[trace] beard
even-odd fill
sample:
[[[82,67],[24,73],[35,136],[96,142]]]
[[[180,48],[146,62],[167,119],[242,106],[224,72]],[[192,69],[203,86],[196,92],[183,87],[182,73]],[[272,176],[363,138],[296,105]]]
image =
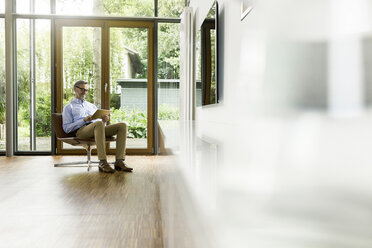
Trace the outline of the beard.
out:
[[[79,93],[75,91],[76,94],[75,95],[76,97],[82,100],[86,98],[86,94],[84,93]]]

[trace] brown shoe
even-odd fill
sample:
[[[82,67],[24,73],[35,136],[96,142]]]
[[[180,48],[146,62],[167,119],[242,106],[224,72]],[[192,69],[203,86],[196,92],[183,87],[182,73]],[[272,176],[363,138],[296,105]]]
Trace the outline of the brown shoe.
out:
[[[108,173],[113,173],[116,171],[106,162],[108,161],[100,161],[98,166],[99,170],[99,172]]]
[[[115,169],[115,170],[119,171],[123,171],[132,172],[133,168],[128,167],[124,161],[122,160],[117,160],[114,165]]]

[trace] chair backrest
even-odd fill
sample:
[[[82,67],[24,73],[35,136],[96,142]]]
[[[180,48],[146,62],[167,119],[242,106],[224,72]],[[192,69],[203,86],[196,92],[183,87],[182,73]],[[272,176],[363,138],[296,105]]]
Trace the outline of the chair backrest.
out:
[[[71,137],[75,137],[75,135],[73,134],[66,134],[63,129],[62,113],[52,113],[52,124],[57,138],[64,138]]]

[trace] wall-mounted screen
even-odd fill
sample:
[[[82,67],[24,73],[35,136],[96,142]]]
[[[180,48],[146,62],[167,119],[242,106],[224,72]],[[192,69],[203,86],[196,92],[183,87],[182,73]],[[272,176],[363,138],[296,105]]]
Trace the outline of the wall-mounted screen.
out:
[[[196,101],[196,105],[199,106],[205,105],[214,104],[218,103],[218,97],[217,56],[218,52],[217,49],[217,45],[218,9],[218,5],[217,1],[215,1],[209,11],[208,15],[204,20],[200,28],[196,34]]]

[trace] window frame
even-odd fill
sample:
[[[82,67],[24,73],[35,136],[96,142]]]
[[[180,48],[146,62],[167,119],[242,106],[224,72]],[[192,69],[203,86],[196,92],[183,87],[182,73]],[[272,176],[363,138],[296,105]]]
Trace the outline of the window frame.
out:
[[[12,31],[11,40],[11,45],[6,43],[6,49],[11,49],[11,58],[9,62],[6,56],[6,65],[11,64],[11,69],[6,71],[7,74],[11,71],[12,76],[10,81],[8,75],[6,86],[11,86],[11,90],[6,90],[7,103],[10,98],[13,106],[11,107],[12,114],[9,114],[10,111],[6,110],[6,123],[10,123],[11,127],[7,127],[6,134],[6,151],[0,151],[0,155],[5,155],[9,156],[18,155],[56,155],[56,140],[54,131],[52,129],[51,140],[51,151],[18,151],[18,140],[17,117],[18,113],[17,104],[17,58],[16,24],[17,19],[43,19],[50,20],[51,62],[51,113],[56,112],[56,62],[56,46],[55,35],[56,29],[55,24],[57,19],[95,19],[116,21],[148,21],[153,23],[153,32],[152,45],[154,49],[153,76],[153,83],[154,87],[152,99],[153,111],[153,115],[152,126],[154,135],[152,140],[153,144],[152,154],[158,154],[158,149],[157,145],[158,139],[157,135],[158,131],[157,121],[158,115],[158,91],[156,86],[158,82],[158,23],[180,23],[182,19],[176,18],[158,17],[158,0],[154,0],[154,17],[139,17],[117,16],[82,16],[60,15],[56,15],[56,0],[50,0],[50,14],[25,14],[15,13],[17,0],[5,0],[5,13],[0,13],[0,18],[4,18],[6,22],[11,22]],[[185,6],[188,6],[188,0],[185,0]]]

